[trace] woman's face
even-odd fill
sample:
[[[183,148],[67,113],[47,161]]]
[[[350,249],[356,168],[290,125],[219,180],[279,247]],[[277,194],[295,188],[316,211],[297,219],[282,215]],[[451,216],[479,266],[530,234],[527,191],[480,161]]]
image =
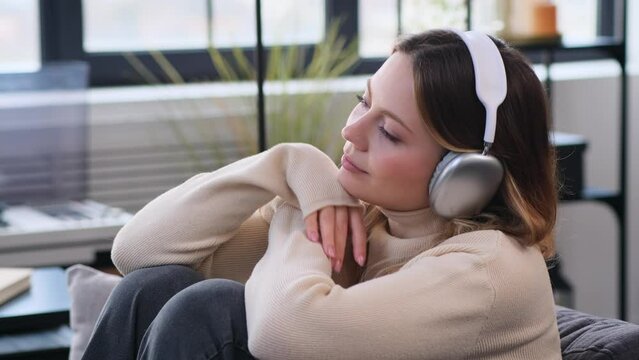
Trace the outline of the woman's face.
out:
[[[338,173],[338,179],[342,186],[353,196],[369,203],[393,210],[407,211],[414,210],[428,206],[428,185],[435,167],[441,157],[443,150],[429,134],[419,112],[415,97],[411,57],[405,54],[397,52],[388,58],[382,66],[369,80],[361,101],[352,111],[342,132],[342,136],[346,140],[341,166]]]

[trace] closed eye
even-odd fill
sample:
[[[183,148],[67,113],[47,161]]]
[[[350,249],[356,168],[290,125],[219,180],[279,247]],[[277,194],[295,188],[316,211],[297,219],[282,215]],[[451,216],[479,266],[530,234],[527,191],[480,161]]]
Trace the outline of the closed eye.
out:
[[[369,107],[369,104],[367,103],[365,98],[358,94],[357,93],[356,97],[361,104],[367,107]]]
[[[379,124],[378,129],[382,135],[394,143],[398,143],[400,140],[396,137],[392,135],[388,132],[385,129],[381,124],[380,126]]]

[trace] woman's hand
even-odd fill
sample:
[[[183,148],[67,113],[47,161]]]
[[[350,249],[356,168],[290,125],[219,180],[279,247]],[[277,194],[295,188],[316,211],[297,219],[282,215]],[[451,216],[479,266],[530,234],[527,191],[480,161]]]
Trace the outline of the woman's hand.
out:
[[[350,231],[353,248],[353,255],[356,261],[360,266],[364,265],[366,258],[366,232],[363,221],[362,209],[359,207],[335,206],[328,206],[310,214],[305,218],[306,232],[307,237],[312,241],[317,242],[321,242],[325,254],[331,259],[333,270],[339,272],[342,268],[345,251],[347,236]]]

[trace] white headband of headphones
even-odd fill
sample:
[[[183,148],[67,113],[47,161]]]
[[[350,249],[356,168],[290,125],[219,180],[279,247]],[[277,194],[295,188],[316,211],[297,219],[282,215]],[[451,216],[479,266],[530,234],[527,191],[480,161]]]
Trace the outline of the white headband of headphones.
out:
[[[494,43],[486,34],[475,31],[469,31],[463,32],[456,30],[452,30],[456,32],[465,43],[471,55],[474,69],[477,96],[484,106],[486,110],[486,126],[484,136],[484,141],[489,148],[494,141],[496,127],[497,109],[504,100],[507,92],[507,83],[505,69],[502,57],[497,47]]]

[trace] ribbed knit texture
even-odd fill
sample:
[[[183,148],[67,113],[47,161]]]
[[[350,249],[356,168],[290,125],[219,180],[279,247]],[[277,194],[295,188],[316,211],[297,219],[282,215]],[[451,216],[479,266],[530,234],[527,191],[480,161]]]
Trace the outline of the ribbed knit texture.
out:
[[[266,247],[264,232],[268,227],[254,211],[278,196],[288,203],[301,208],[305,215],[329,205],[342,205],[359,206],[359,202],[349,196],[335,180],[338,169],[329,157],[317,149],[308,144],[279,144],[267,151],[243,159],[210,173],[199,174],[153,200],[137,213],[134,218],[121,229],[115,238],[112,253],[113,262],[122,273],[126,274],[138,268],[167,264],[179,264],[190,265],[210,277],[218,277],[215,270],[222,269],[217,264],[216,250],[223,244],[229,244],[222,251],[234,254],[236,258],[246,251],[246,256],[257,261]],[[238,232],[242,241],[227,242]],[[226,268],[234,264],[219,256]],[[249,223],[239,228],[250,217]]]
[[[191,266],[208,277],[224,277],[246,282],[246,302],[249,349],[259,359],[560,359],[559,339],[549,279],[541,253],[536,247],[522,247],[517,240],[497,231],[478,231],[456,236],[439,243],[435,242],[444,221],[427,209],[408,212],[398,212],[382,209],[389,221],[371,230],[367,263],[362,272],[347,255],[345,266],[341,274],[332,274],[330,263],[319,244],[309,241],[304,234],[304,216],[327,205],[360,206],[336,183],[337,168],[327,156],[311,146],[302,144],[282,144],[262,153],[242,160],[211,173],[197,175],[149,203],[117,234],[112,254],[115,265],[124,273],[143,267],[165,264],[183,264]]]

